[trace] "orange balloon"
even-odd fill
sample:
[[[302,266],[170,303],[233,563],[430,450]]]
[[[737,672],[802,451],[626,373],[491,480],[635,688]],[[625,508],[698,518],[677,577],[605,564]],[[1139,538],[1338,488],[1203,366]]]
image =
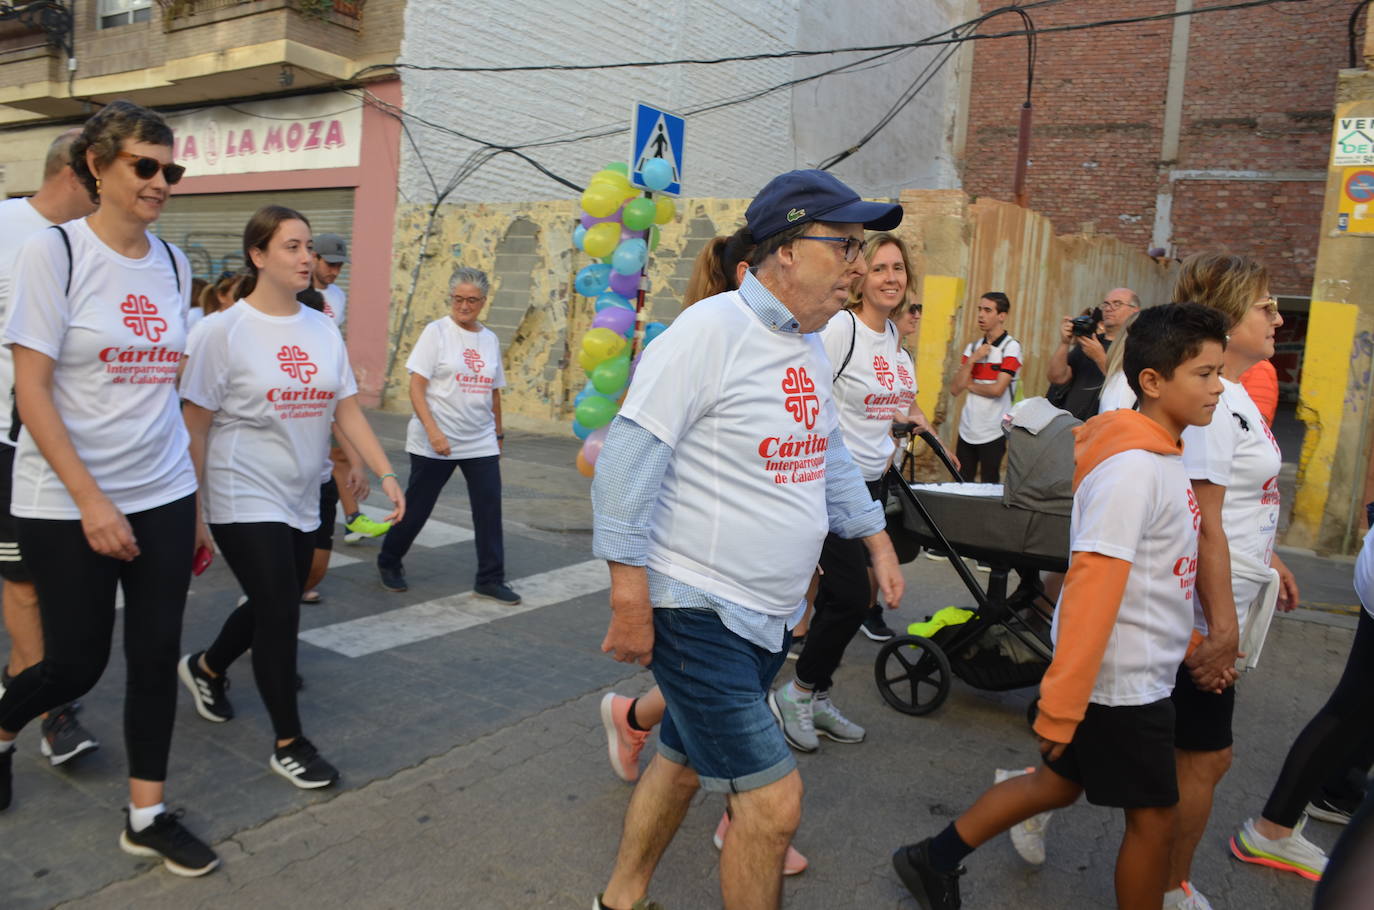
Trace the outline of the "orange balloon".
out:
[[[589,478],[594,475],[595,469],[593,465],[587,461],[584,455],[579,451],[576,458],[576,466],[579,472],[584,476]]]

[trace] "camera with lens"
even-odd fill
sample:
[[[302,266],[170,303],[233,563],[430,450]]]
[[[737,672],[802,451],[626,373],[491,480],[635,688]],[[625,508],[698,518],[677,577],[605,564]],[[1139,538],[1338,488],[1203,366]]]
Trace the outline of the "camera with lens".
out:
[[[1072,335],[1080,337],[1090,337],[1096,334],[1096,327],[1102,322],[1103,314],[1100,307],[1095,307],[1090,314],[1074,317],[1071,321],[1071,329]]]

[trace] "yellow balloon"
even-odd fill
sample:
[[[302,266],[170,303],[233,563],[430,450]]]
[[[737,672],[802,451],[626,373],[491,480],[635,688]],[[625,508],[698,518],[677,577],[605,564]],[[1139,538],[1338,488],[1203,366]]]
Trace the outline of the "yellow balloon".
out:
[[[588,229],[584,237],[583,247],[586,253],[595,258],[601,258],[607,256],[613,252],[620,241],[621,225],[616,222],[605,222],[594,225]]]
[[[590,185],[584,192],[581,198],[582,207],[588,214],[595,218],[604,218],[615,212],[622,202],[622,193],[612,186],[602,183]]]
[[[594,466],[588,462],[582,452],[579,450],[575,461],[577,469],[582,475],[589,478],[593,477],[595,470]]]
[[[578,357],[579,364],[589,376],[592,372],[602,361],[593,357],[585,350],[579,352]]]
[[[627,176],[616,171],[604,169],[594,174],[590,182],[591,184],[602,183],[615,187],[623,194],[632,190],[638,192],[630,183]]]
[[[676,212],[676,206],[674,202],[671,198],[660,196],[655,199],[656,210],[654,223],[660,225],[666,224],[674,219]]]
[[[626,338],[607,328],[593,328],[584,335],[582,342],[582,351],[599,363],[620,353],[626,345]]]

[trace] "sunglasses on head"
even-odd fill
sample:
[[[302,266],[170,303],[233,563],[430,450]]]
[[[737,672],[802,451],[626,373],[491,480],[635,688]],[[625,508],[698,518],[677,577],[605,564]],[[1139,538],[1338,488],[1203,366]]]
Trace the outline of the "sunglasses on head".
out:
[[[185,173],[185,167],[174,163],[163,164],[151,157],[137,155],[130,152],[120,151],[117,157],[132,160],[135,174],[142,180],[151,180],[160,169],[168,185],[176,185]]]

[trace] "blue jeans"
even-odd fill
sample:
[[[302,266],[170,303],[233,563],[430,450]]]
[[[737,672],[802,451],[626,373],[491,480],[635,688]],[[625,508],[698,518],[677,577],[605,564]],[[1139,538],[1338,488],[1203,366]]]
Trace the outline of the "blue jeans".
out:
[[[405,494],[406,510],[403,519],[386,534],[377,561],[381,568],[401,570],[403,558],[430,516],[440,493],[456,468],[461,468],[467,487],[471,506],[478,562],[475,585],[500,584],[505,582],[499,455],[462,459],[435,459],[410,453],[411,470]]]
[[[757,646],[728,630],[713,609],[657,608],[653,610],[655,640],[651,670],[668,706],[659,729],[658,752],[667,760],[694,769],[704,790],[718,792],[741,792],[760,788],[787,776],[797,765],[765,700],[772,683],[786,656],[791,635],[785,636],[783,649],[775,654]]]

